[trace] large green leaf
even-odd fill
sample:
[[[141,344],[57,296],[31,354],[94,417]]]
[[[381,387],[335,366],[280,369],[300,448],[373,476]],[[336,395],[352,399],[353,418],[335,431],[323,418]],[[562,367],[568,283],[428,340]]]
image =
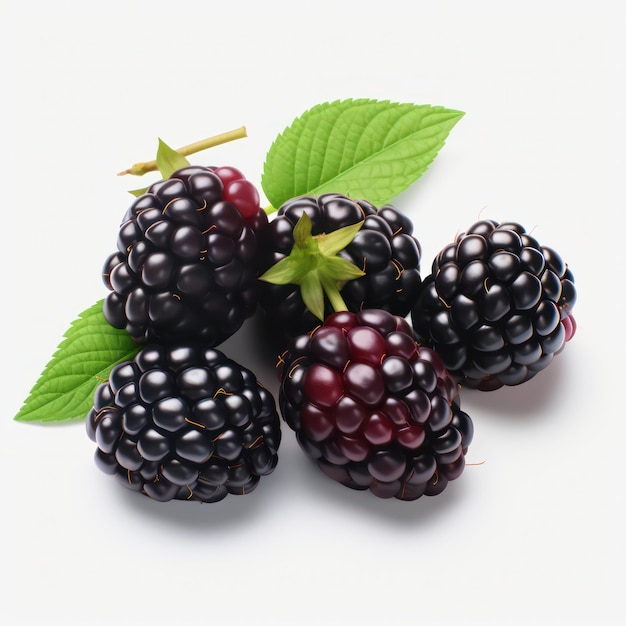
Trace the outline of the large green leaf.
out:
[[[350,99],[319,104],[299,117],[278,136],[267,153],[261,182],[265,195],[275,209],[292,197],[308,194],[316,195],[326,192],[342,193],[356,199],[366,199],[376,205],[384,204],[406,189],[422,175],[439,152],[451,130],[465,113],[442,107],[366,99]]]
[[[43,371],[14,420],[29,422],[55,422],[72,419],[85,418],[93,403],[93,395],[97,386],[107,379],[112,367],[118,363],[131,358],[138,352],[139,346],[125,331],[114,328],[104,319],[101,300],[79,315],[64,335],[65,339],[60,343],[57,350]]]
[[[412,184],[427,168],[443,145],[448,134],[464,113],[437,106],[405,104],[363,99],[318,104],[298,118],[277,137],[267,153],[262,180],[263,191],[274,207],[297,195],[336,192],[382,205]],[[101,300],[78,315],[14,419],[26,422],[53,422],[84,418],[93,404],[94,391],[116,364],[134,357],[140,348],[125,331],[113,328],[104,318]],[[333,257],[344,244],[343,234],[329,234],[326,240],[306,237],[303,245],[284,266],[276,269],[278,281],[295,280],[304,287],[310,299],[320,300],[320,294],[326,294],[338,311],[344,306],[339,291],[342,282],[362,272]],[[188,164],[184,156],[159,139],[159,148],[153,170],[158,168],[163,178],[168,178],[173,171]],[[299,268],[294,277],[294,262],[299,253],[311,256],[312,278],[305,278]]]

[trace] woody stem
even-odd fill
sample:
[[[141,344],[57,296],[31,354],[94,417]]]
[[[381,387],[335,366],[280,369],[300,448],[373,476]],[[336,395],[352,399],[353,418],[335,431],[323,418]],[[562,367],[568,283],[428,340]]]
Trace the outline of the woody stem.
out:
[[[200,140],[177,149],[175,150],[184,157],[215,146],[223,144],[237,139],[247,137],[246,126],[242,127]],[[130,174],[131,175],[140,176],[148,172],[156,171],[158,168],[156,159],[149,161],[135,163],[129,168],[118,173],[119,176]]]

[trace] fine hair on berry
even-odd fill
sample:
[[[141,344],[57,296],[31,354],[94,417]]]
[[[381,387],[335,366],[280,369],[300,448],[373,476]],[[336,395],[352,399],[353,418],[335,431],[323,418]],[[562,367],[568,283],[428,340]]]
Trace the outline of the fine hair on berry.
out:
[[[257,380],[254,374],[214,348],[190,344],[169,347],[149,343],[133,359],[114,366],[107,382],[100,384],[95,393],[93,407],[87,416],[86,425],[88,437],[97,444],[94,461],[101,470],[116,477],[121,485],[158,501],[180,500],[216,502],[230,494],[245,495],[255,490],[261,477],[272,473],[278,461],[277,452],[281,438],[280,423],[274,398]]]
[[[407,316],[417,296],[421,282],[420,265],[422,252],[420,243],[413,233],[413,224],[407,215],[389,205],[376,207],[366,200],[354,200],[339,193],[326,193],[316,197],[308,195],[293,198],[282,204],[267,228],[267,243],[262,261],[263,270],[270,268],[288,256],[294,245],[294,229],[304,213],[310,218],[313,238],[361,223],[361,227],[353,238],[337,255],[363,272],[362,276],[344,282],[339,286],[346,309],[354,312],[367,308],[383,309],[400,316]],[[304,304],[299,284],[274,284],[265,282],[260,285],[259,306],[266,312],[268,320],[288,338],[310,330],[321,322]],[[335,310],[327,299],[324,308],[324,317]]]
[[[260,208],[258,192],[237,168],[188,166],[173,173],[171,177],[150,186],[146,192],[134,201],[124,216],[118,233],[117,248],[104,262],[103,281],[110,292],[104,300],[103,315],[113,327],[124,329],[139,343],[159,342],[164,344],[197,339],[205,344],[217,345],[232,335],[256,311],[259,262],[263,234],[267,226],[267,214]]]
[[[546,368],[575,333],[576,325],[572,313],[577,294],[572,272],[555,249],[541,244],[518,223],[480,220],[442,249],[433,261],[431,274],[424,279],[418,299],[412,311],[411,319],[419,341],[435,350],[451,373],[465,386],[488,391],[524,383]]]
[[[431,349],[420,346],[415,340],[409,323],[403,318],[380,309],[365,309],[359,313],[339,312],[329,315],[323,324],[310,333],[294,338],[279,359],[281,378],[279,405],[283,417],[296,436],[301,447],[329,477],[350,488],[369,491],[379,497],[415,500],[423,495],[437,495],[464,471],[466,453],[473,437],[473,425],[469,416],[461,410],[456,387],[438,356]]]

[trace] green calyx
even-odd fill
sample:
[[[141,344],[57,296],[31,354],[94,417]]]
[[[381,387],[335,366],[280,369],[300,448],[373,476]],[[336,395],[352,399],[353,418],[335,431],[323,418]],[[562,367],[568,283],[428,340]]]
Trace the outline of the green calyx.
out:
[[[300,286],[300,293],[306,307],[319,319],[324,320],[325,296],[335,311],[348,310],[340,291],[347,281],[363,276],[364,272],[355,265],[337,254],[351,243],[363,222],[341,228],[332,232],[312,236],[312,225],[309,215],[304,212],[293,229],[294,245],[289,255],[282,259],[260,276],[260,280],[274,284],[295,284]]]
[[[182,154],[172,148],[160,138],[158,138],[158,145],[156,161],[138,164],[132,167],[146,166],[145,172],[137,173],[141,171],[139,168],[136,172],[131,168],[119,174],[122,175],[126,173],[130,173],[134,175],[143,175],[143,173],[157,169],[161,176],[162,180],[169,179],[174,172],[191,164]],[[148,186],[140,189],[130,190],[130,193],[136,197],[140,196],[147,192]],[[154,167],[151,166],[154,162]]]
[[[236,139],[247,137],[247,132],[245,126],[201,140],[174,150],[159,137],[156,160],[136,163],[129,168],[118,173],[118,176],[128,175],[141,176],[149,172],[158,171],[163,180],[170,178],[174,172],[191,164],[185,157],[190,155]],[[137,198],[147,191],[148,187],[128,191]]]

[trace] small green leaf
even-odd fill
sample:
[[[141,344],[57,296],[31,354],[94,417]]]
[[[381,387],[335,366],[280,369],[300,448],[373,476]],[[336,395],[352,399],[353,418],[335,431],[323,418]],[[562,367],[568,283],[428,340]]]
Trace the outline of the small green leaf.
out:
[[[147,191],[149,187],[146,187],[141,189],[129,190],[129,193],[135,197],[139,197],[145,194]]]
[[[106,380],[113,366],[120,362],[133,358],[139,349],[138,345],[125,331],[113,328],[105,319],[102,312],[103,302],[99,301],[91,307],[82,312],[64,335],[65,339],[61,343],[32,389],[27,399],[14,419],[18,421],[31,422],[56,422],[73,419],[85,418],[93,404],[93,395],[97,387]]]
[[[273,266],[268,269],[264,274],[259,277],[259,280],[275,284],[287,284],[291,283],[298,284],[302,281],[303,277],[315,267],[316,260],[313,256],[306,254],[298,254],[298,250],[294,249],[293,253],[281,259]]]
[[[363,271],[355,265],[346,259],[336,256],[325,258],[325,263],[319,270],[326,276],[336,281],[343,281],[343,282],[355,279],[365,275]]]
[[[178,152],[170,147],[159,138],[156,159],[158,169],[163,179],[168,179],[177,170],[189,165],[189,161]]]
[[[366,199],[376,205],[388,203],[398,194],[406,189],[422,175],[439,152],[451,130],[465,113],[437,106],[362,99],[321,103],[307,111],[289,126],[275,139],[266,156],[261,184],[266,196],[273,207],[279,207],[290,198],[302,195],[316,195],[326,192],[338,192],[353,198]]]
[[[307,309],[319,319],[324,320],[325,297],[334,311],[346,311],[347,307],[340,293],[340,289],[349,281],[363,276],[364,272],[351,262],[335,255],[350,244],[363,222],[338,229],[327,234],[312,235],[311,220],[307,214],[303,213],[294,227],[294,244],[289,255],[281,259],[258,279],[275,284],[296,284],[300,286],[300,295]]]
[[[321,234],[314,237],[318,241],[319,251],[325,256],[330,256],[335,255],[349,245],[353,240],[358,231],[360,230],[364,222],[362,221],[355,224],[346,226],[330,232]]]
[[[321,282],[317,272],[313,271],[304,276],[300,285],[300,293],[303,301],[307,308],[320,320],[324,320],[324,294]]]
[[[293,229],[293,233],[294,243],[296,247],[303,249],[310,248],[312,237],[312,223],[309,215],[305,212],[303,212]]]
[[[293,283],[298,271],[297,263],[294,258],[290,256],[286,256],[278,261],[276,264],[271,267],[258,278],[260,280],[274,284],[281,284],[281,285]]]

